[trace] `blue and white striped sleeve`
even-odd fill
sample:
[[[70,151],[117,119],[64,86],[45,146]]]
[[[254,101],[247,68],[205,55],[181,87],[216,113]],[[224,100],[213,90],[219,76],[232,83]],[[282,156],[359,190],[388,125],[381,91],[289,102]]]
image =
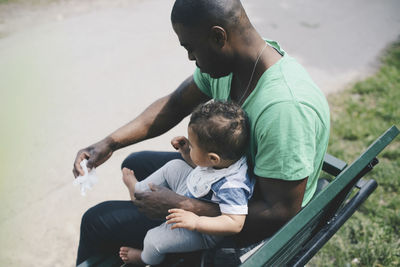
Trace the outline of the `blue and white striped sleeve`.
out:
[[[215,194],[213,198],[219,205],[221,213],[230,214],[244,215],[248,213],[248,207],[247,205],[249,197],[250,199],[251,190],[246,184],[236,181],[229,181],[223,178],[212,186]]]

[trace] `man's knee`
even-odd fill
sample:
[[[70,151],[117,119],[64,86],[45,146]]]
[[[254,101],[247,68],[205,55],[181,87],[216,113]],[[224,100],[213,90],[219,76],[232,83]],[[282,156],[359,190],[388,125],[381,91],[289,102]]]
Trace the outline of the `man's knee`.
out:
[[[148,176],[153,172],[151,164],[152,156],[150,156],[154,153],[151,151],[142,151],[138,152],[135,152],[131,154],[123,161],[121,165],[121,169],[124,168],[124,167],[134,171],[135,173],[136,178],[140,181],[144,179]]]
[[[90,225],[93,220],[96,216],[95,215],[95,208],[96,206],[89,208],[83,215],[81,221],[81,229],[84,226]]]
[[[102,222],[101,218],[101,215],[104,210],[104,206],[107,205],[107,202],[103,202],[99,204],[90,208],[83,214],[81,221],[81,233],[92,234],[93,234],[95,229],[99,229],[100,224],[98,224]]]
[[[180,154],[176,152],[171,152],[149,151],[142,151],[136,152],[131,154],[125,159],[121,165],[121,169],[125,167],[134,171],[136,178],[140,181],[144,179],[150,175],[161,167],[166,163],[172,159],[181,158]]]
[[[141,151],[139,152],[135,152],[131,154],[127,157],[124,160],[121,165],[121,169],[125,167],[133,170],[142,165],[144,161],[145,162],[146,162],[148,157],[149,151]]]

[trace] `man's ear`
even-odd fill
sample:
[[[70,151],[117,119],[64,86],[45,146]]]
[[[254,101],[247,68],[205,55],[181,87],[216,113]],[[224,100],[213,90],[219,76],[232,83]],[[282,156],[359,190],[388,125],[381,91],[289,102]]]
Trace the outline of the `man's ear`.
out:
[[[217,47],[221,48],[226,44],[227,38],[227,34],[224,28],[223,28],[219,26],[213,26],[210,31],[210,42]]]
[[[221,160],[220,156],[217,154],[213,152],[209,152],[211,153],[208,153],[208,157],[210,161],[211,161],[214,166],[219,164]]]

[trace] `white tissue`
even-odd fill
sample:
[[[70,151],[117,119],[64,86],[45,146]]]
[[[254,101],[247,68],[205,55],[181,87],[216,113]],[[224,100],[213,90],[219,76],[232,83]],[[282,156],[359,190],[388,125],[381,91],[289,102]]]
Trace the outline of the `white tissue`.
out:
[[[73,185],[77,186],[81,184],[81,195],[84,196],[86,195],[86,191],[87,189],[91,190],[94,185],[98,182],[98,178],[95,171],[95,168],[92,168],[89,173],[87,166],[86,167],[87,161],[87,159],[84,159],[80,164],[84,171],[84,176],[79,176],[73,181]]]

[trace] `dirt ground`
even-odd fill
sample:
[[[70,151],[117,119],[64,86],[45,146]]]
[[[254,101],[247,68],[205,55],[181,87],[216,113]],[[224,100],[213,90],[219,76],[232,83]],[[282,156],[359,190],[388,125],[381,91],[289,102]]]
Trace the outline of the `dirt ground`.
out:
[[[74,266],[79,236],[79,227],[82,214],[90,207],[102,201],[114,199],[128,199],[128,195],[122,183],[119,165],[130,152],[147,149],[172,150],[169,143],[173,136],[186,134],[186,120],[165,135],[116,152],[108,162],[97,169],[100,182],[83,198],[78,189],[72,185],[72,163],[78,150],[99,140],[136,116],[157,97],[167,94],[194,71],[194,67],[181,47],[170,25],[169,14],[174,0],[86,0],[28,1],[0,1],[0,120],[1,124],[0,157],[0,266]],[[340,6],[321,1],[248,1],[243,2],[257,29],[267,38],[279,40],[286,51],[300,60],[326,94],[342,89],[349,83],[372,72],[379,54],[386,45],[398,37],[400,31],[399,6],[398,1],[385,1],[385,4],[358,0],[347,1]]]

